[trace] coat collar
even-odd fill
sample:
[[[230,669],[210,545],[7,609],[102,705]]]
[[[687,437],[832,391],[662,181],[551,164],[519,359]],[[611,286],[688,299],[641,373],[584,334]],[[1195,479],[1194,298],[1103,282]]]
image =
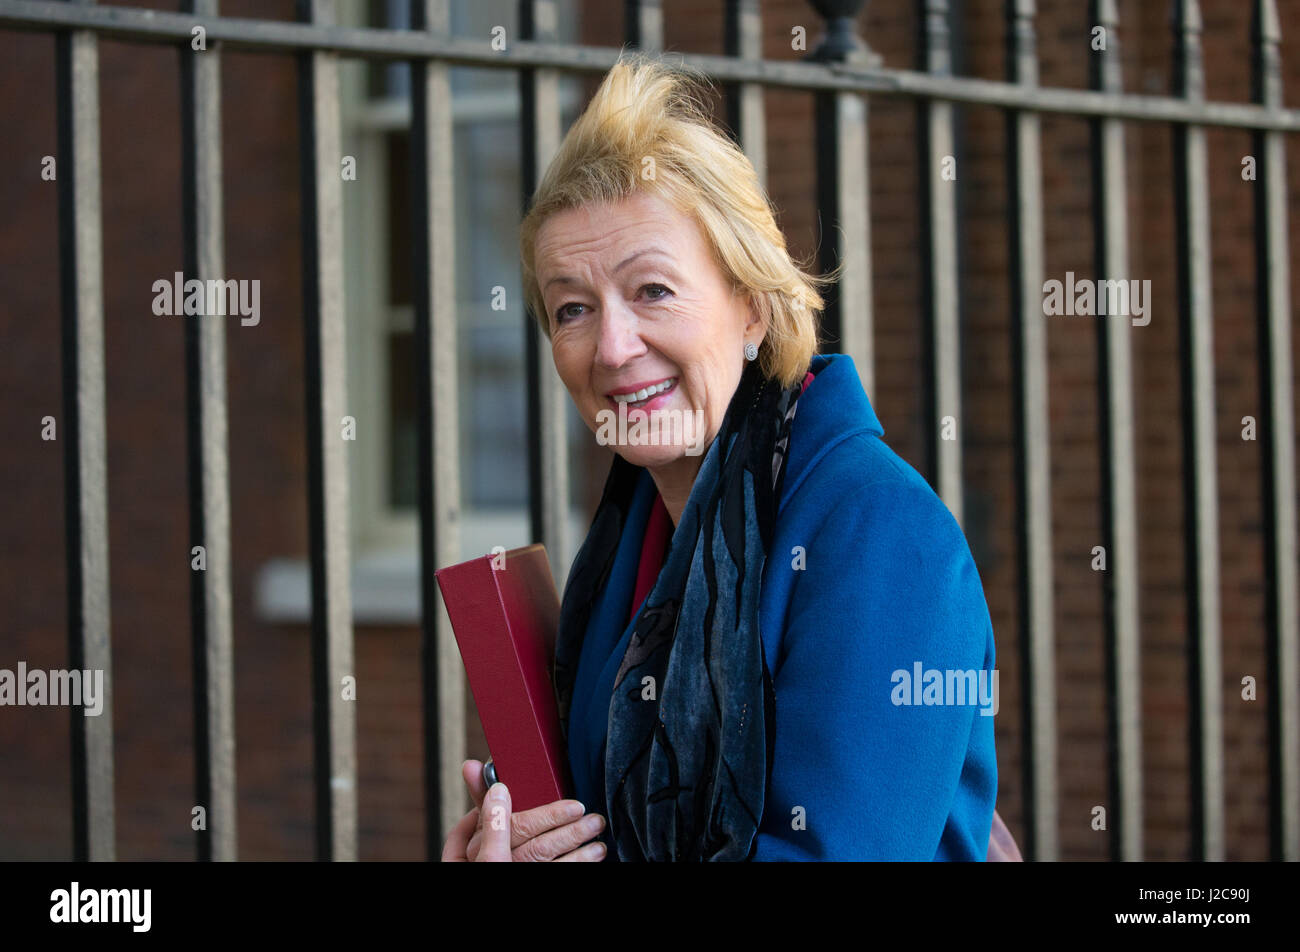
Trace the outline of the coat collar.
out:
[[[810,367],[816,378],[799,400],[791,433],[791,441],[783,494],[787,500],[820,459],[836,445],[857,434],[866,433],[880,437],[885,433],[864,389],[853,359],[846,354],[820,354],[813,357]]]

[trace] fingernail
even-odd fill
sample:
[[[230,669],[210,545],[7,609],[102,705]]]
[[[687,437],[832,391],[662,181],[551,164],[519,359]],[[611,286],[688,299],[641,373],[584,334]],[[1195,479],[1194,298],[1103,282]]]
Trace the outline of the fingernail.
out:
[[[494,783],[487,793],[486,798],[494,802],[504,802],[506,798],[506,788],[504,784],[498,781]]]
[[[586,811],[584,805],[580,802],[575,801],[566,808],[566,813],[568,817],[576,819],[584,815]]]

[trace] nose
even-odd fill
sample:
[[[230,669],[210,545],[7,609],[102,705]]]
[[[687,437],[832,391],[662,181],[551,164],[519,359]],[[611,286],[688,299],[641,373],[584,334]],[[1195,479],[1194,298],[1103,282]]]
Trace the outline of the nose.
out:
[[[617,369],[632,359],[645,353],[647,349],[639,334],[636,315],[619,301],[611,306],[602,308],[599,324],[597,347],[595,358],[596,363],[610,369]]]

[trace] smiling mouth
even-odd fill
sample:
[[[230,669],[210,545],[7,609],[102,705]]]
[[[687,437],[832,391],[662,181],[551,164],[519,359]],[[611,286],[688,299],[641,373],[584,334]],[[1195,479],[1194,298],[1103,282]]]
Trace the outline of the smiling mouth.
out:
[[[631,393],[607,395],[616,405],[624,404],[631,408],[636,408],[640,407],[662,394],[668,393],[675,389],[678,378],[670,377],[655,384]]]

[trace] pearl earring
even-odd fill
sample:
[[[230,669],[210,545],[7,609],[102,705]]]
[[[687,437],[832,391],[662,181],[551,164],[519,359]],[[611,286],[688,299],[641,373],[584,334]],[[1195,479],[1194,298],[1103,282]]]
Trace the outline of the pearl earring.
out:
[[[758,345],[751,341],[745,344],[744,353],[746,360],[751,361],[756,360],[758,353]]]

